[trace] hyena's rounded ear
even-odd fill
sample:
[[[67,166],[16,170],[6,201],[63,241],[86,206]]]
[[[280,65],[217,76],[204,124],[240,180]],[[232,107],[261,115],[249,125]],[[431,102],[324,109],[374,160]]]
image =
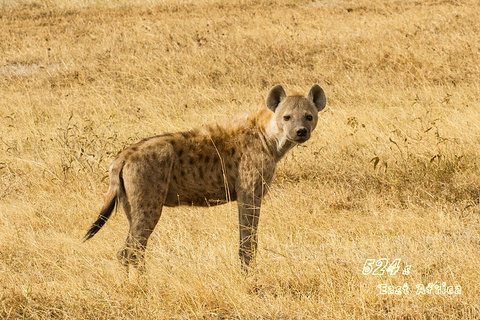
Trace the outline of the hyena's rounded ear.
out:
[[[314,84],[311,88],[308,94],[308,99],[313,102],[316,107],[318,111],[320,111],[324,109],[326,105],[326,96],[324,91],[318,84]]]
[[[269,109],[274,112],[282,100],[286,97],[286,93],[281,85],[277,85],[271,89],[267,95],[266,100],[266,104],[268,108]]]

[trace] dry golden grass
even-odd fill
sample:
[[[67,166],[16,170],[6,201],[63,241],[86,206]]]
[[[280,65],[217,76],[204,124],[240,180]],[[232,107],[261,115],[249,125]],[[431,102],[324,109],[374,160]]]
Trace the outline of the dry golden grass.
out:
[[[49,0],[2,0],[0,10],[0,319],[61,319],[170,319],[210,318],[233,319],[480,319],[480,161],[480,41],[480,8],[477,1],[433,0],[429,1],[237,0],[163,1]],[[140,138],[226,119],[259,105],[270,87],[281,82],[291,91],[306,91],[316,81],[325,88],[329,104],[311,141],[289,153],[280,163],[274,184],[264,202],[260,225],[260,249],[255,273],[246,278],[240,272],[237,257],[236,204],[207,208],[186,207],[166,209],[147,250],[148,284],[126,280],[115,256],[126,235],[127,221],[120,210],[91,242],[80,242],[102,205],[108,166],[122,148]],[[401,258],[401,268],[411,264],[411,275],[362,275],[365,259]],[[416,294],[416,284],[441,283],[461,287],[461,294]],[[378,284],[399,285],[409,283],[411,294],[381,295]]]

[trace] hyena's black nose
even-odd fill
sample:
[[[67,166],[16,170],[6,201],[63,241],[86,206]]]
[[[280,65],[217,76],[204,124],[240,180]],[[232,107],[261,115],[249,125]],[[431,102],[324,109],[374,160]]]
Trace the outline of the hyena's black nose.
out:
[[[301,128],[297,130],[297,136],[302,137],[302,136],[306,136],[307,134],[307,129],[305,128]]]

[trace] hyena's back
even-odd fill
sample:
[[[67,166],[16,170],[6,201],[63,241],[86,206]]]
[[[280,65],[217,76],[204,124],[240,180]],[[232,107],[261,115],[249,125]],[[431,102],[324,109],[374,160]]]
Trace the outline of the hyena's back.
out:
[[[229,139],[225,131],[220,128],[207,127],[199,130],[163,135],[144,140],[132,146],[121,153],[119,157],[124,159],[123,176],[127,199],[130,200],[130,196],[135,197],[140,193],[150,193],[147,189],[155,189],[166,190],[164,205],[169,206],[175,206],[184,204],[202,206],[213,205],[236,200],[235,188],[241,154],[239,139]],[[141,183],[138,176],[141,170],[139,167],[144,167],[148,173]],[[129,192],[130,187],[136,189]]]

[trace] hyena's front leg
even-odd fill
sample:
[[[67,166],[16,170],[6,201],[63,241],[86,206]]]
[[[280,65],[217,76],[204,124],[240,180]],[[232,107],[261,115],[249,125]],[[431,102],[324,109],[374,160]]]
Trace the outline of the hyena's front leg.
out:
[[[257,235],[258,222],[259,222],[260,209],[262,198],[262,194],[261,190],[253,190],[239,192],[237,200],[238,204],[239,222],[239,235],[240,241],[239,250],[239,254],[242,270],[248,271],[248,268],[254,261],[257,249],[258,240]]]

